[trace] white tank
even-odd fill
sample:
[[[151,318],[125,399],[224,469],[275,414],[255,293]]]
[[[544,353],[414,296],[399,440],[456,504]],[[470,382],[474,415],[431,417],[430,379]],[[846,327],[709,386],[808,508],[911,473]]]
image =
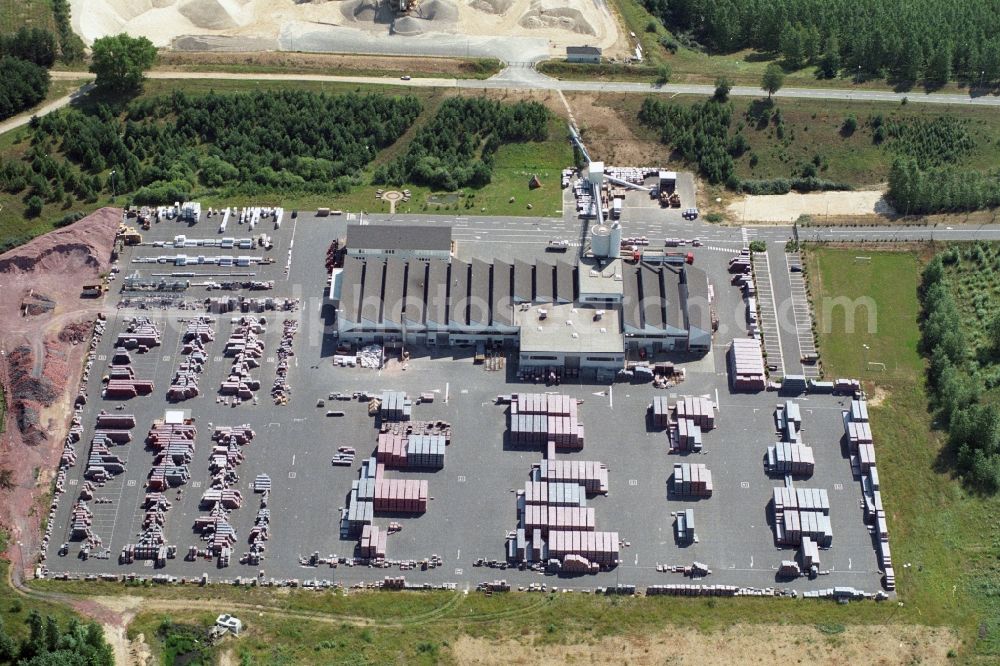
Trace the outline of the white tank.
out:
[[[604,225],[594,225],[591,230],[591,248],[595,257],[607,257],[611,256],[612,229]],[[619,246],[620,244],[621,235],[619,232]]]
[[[616,221],[610,229],[609,246],[609,254],[606,256],[617,257],[620,255],[622,243],[622,226]]]

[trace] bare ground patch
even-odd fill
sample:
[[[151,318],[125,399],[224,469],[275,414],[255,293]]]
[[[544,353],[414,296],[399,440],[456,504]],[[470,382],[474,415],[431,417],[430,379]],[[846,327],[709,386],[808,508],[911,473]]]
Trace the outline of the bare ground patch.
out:
[[[452,651],[456,661],[462,664],[605,664],[610,662],[642,665],[671,663],[708,665],[796,663],[838,665],[848,663],[883,664],[944,663],[950,649],[957,648],[958,639],[949,629],[896,625],[849,627],[838,633],[825,633],[811,626],[738,625],[723,631],[703,633],[687,628],[669,628],[657,634],[608,638],[571,645],[536,645],[530,636],[517,641],[494,643],[482,639],[462,637],[453,644]]]
[[[613,100],[605,99],[606,95],[579,94],[566,96],[588,149],[595,158],[609,164],[627,166],[664,165],[668,159],[666,147],[654,139],[645,138],[636,134],[632,129],[636,124],[635,119],[625,111],[615,107]]]

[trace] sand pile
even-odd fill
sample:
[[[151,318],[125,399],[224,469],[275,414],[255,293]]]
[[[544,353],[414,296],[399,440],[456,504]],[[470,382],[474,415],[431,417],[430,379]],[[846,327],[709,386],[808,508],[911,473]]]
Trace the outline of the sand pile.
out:
[[[235,28],[248,21],[249,17],[242,16],[244,13],[238,3],[228,0],[188,0],[179,6],[180,13],[199,28],[214,30],[222,30]]]
[[[472,0],[469,4],[470,7],[486,13],[498,15],[503,15],[510,9],[513,4],[514,0]]]
[[[532,29],[559,29],[586,35],[596,35],[596,30],[586,18],[581,10],[571,5],[581,4],[577,1],[572,0],[568,3],[563,3],[556,0],[534,0],[531,4],[529,10],[522,15],[518,22],[521,27]]]
[[[393,21],[392,30],[393,34],[408,35],[415,35],[430,32],[447,32],[454,31],[458,20],[458,8],[453,0],[427,0],[419,3],[416,11],[410,15],[397,18]]]
[[[39,495],[47,490],[62,447],[71,407],[67,389],[77,387],[87,345],[82,343],[101,302],[80,300],[82,284],[98,281],[100,273],[110,269],[110,256],[122,211],[105,208],[72,225],[33,240],[0,256],[0,346],[8,353],[0,358],[0,380],[7,396],[8,408],[0,455],[0,468],[13,471],[13,488],[0,496],[0,522],[10,529],[14,540],[22,540],[26,557],[35,552],[39,541],[39,519],[30,512]],[[22,307],[26,300],[31,304],[32,316],[25,316]],[[37,480],[33,474],[36,468],[43,471]]]
[[[376,0],[348,0],[340,4],[341,13],[348,23],[372,24],[377,23],[388,23],[392,21],[393,15],[388,5],[381,3]]]

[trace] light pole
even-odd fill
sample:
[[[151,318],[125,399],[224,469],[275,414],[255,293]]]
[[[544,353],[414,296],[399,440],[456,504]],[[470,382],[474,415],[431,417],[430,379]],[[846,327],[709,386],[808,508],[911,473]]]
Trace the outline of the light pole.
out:
[[[868,362],[867,361],[867,353],[870,348],[868,344],[862,344],[863,358],[863,362],[862,373],[867,369]]]
[[[110,178],[113,194],[113,199],[116,198],[116,190],[115,186],[114,177],[116,174],[116,170],[111,170],[110,174]]]

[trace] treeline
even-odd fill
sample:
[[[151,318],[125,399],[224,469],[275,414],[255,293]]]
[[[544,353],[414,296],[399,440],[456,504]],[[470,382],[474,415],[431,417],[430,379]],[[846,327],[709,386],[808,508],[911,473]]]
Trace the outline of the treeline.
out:
[[[452,98],[445,101],[431,120],[418,131],[402,156],[376,169],[373,175],[373,183],[400,186],[407,182],[447,191],[453,191],[463,187],[481,187],[490,183],[496,151],[504,144],[546,140],[548,133],[549,114],[544,106],[536,102],[500,103],[484,97]]]
[[[990,320],[976,322],[985,328],[990,345],[975,355],[961,325],[962,317],[949,284],[948,266],[962,260],[962,250],[952,249],[933,258],[924,270],[920,295],[923,308],[921,327],[922,332],[921,347],[930,360],[928,375],[932,401],[948,431],[948,443],[959,471],[975,488],[994,493],[1000,488],[1000,406],[980,399],[985,387],[979,369],[986,357],[1000,363],[1000,313],[994,312]],[[964,259],[982,262],[980,269],[994,275],[995,261],[986,258],[993,255],[977,245],[966,249]]]
[[[0,163],[0,188],[14,195],[26,190],[25,200],[68,201],[73,197],[94,202],[102,192],[125,195],[136,203],[158,203],[186,198],[201,186],[225,193],[252,195],[275,192],[335,193],[346,191],[375,155],[400,137],[422,111],[417,98],[353,94],[334,95],[294,91],[270,91],[257,93],[189,95],[182,93],[134,101],[119,115],[103,104],[90,111],[68,109],[33,120],[29,146],[22,159]]]
[[[45,68],[50,68],[55,62],[57,55],[57,48],[55,36],[47,30],[38,28],[21,27],[17,32],[6,35],[0,35],[0,56],[9,56],[28,61]]]
[[[49,72],[45,68],[28,61],[10,56],[5,56],[0,59],[0,120],[8,118],[34,106],[43,100],[48,93],[50,82]]]
[[[61,58],[65,62],[73,62],[82,59],[84,54],[84,44],[81,39],[73,30],[71,24],[71,10],[69,0],[51,0],[54,20],[57,30]]]
[[[21,666],[114,666],[114,656],[112,648],[105,640],[102,628],[95,622],[83,624],[73,617],[63,629],[52,615],[44,618],[34,610],[25,618],[30,634],[19,643],[8,634],[0,620],[0,664],[17,664]]]
[[[985,172],[960,170],[952,166],[945,166],[921,170],[915,158],[902,158],[894,161],[890,171],[887,197],[897,211],[905,215],[971,211],[1000,206],[1000,171]]]
[[[995,83],[1000,80],[1000,0],[964,0],[960,2],[941,2],[937,0],[642,0],[643,6],[687,43],[724,54],[747,48],[781,54],[791,69],[810,64],[817,66],[819,75],[833,78],[840,73],[870,77],[888,77],[911,82],[922,79],[939,83],[958,78],[974,82]]]
[[[698,165],[698,170],[710,183],[736,185],[734,157],[740,157],[750,146],[745,136],[738,132],[732,137],[728,136],[732,114],[732,104],[714,98],[689,106],[670,104],[648,96],[644,101],[639,113],[639,120],[644,124],[658,131],[662,143],[669,145],[687,161]]]

